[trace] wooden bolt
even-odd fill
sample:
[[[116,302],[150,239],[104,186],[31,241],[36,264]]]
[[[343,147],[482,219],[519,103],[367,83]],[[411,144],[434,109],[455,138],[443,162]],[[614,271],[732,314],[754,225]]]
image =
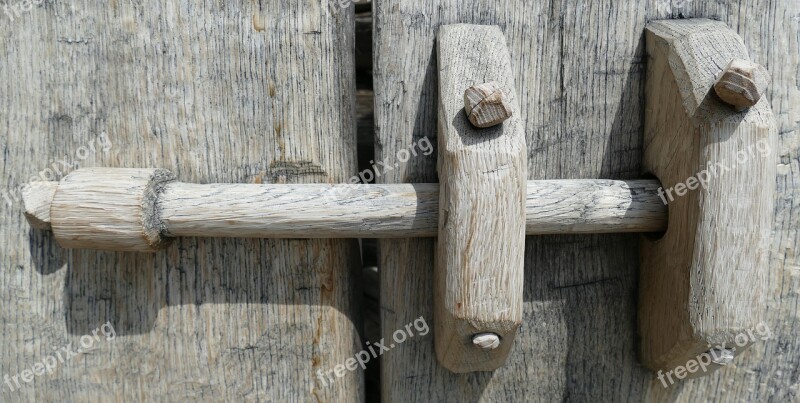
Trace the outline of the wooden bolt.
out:
[[[486,83],[472,86],[467,89],[464,94],[464,98],[465,110],[470,122],[477,127],[482,128],[488,128],[499,124],[512,117],[512,110],[498,82],[493,81]]]
[[[751,107],[757,103],[767,89],[769,78],[769,74],[764,67],[756,63],[750,61],[736,58],[730,61],[726,68],[720,73],[714,86],[715,91],[720,98],[725,102],[737,108],[747,108]]]
[[[155,203],[156,210],[147,215],[164,237],[304,238],[390,238],[435,237],[438,233],[440,184],[329,185],[321,184],[195,184],[172,181],[160,186]],[[527,235],[659,232],[666,230],[667,209],[657,192],[661,184],[656,180],[543,180],[526,182],[525,226]],[[136,193],[119,194],[107,186],[111,177],[127,190],[136,185],[128,168],[89,168],[76,170],[61,182],[34,182],[24,187],[22,194],[26,216],[32,228],[48,230],[54,222],[60,229],[55,238],[65,246],[74,247],[70,239],[61,238],[90,224],[101,229],[117,228],[119,217],[141,215],[138,207],[132,211],[119,211],[119,205],[139,204],[144,200]],[[142,251],[138,242],[132,249],[118,242],[109,244],[105,242],[77,245],[81,248]],[[61,193],[60,199],[70,195],[78,180],[85,185],[78,196],[51,208],[57,193]],[[114,239],[129,233],[131,242],[141,239],[140,225],[134,225],[134,231],[114,230]],[[67,220],[72,215],[86,220]],[[143,251],[158,250],[147,247]]]
[[[475,335],[474,335],[472,340],[474,345],[484,350],[493,350],[500,346],[500,338],[497,334],[493,333],[480,333]]]

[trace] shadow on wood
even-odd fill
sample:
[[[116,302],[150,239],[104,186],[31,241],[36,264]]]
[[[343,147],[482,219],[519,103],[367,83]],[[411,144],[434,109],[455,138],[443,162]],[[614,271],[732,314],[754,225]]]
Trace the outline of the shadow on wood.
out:
[[[32,256],[37,270],[43,275],[50,275],[59,270],[66,270],[64,296],[66,329],[73,335],[86,335],[109,320],[119,336],[151,332],[163,307],[170,305],[193,305],[196,310],[204,304],[257,304],[306,306],[310,308],[327,306],[346,316],[356,325],[361,321],[329,298],[337,287],[353,288],[353,299],[359,298],[359,284],[346,285],[347,279],[359,279],[359,267],[348,267],[349,261],[359,261],[357,240],[283,240],[180,238],[169,248],[155,253],[113,252],[60,249],[50,231],[31,230],[29,234],[30,251],[40,251]],[[273,263],[293,261],[301,264],[277,272]],[[286,322],[295,318],[273,317],[264,320]],[[196,290],[207,290],[213,299]],[[335,253],[340,250],[349,249],[349,254]],[[192,320],[189,312],[188,317],[169,320]],[[265,333],[266,340],[276,337]]]

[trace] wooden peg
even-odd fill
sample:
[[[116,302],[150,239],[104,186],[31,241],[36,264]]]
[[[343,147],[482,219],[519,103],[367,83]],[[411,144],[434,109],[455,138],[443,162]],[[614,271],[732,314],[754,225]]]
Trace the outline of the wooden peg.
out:
[[[482,128],[488,128],[499,124],[509,119],[512,115],[512,110],[500,85],[498,82],[490,82],[469,87],[464,94],[464,99],[465,111],[471,123],[477,127]]]
[[[668,228],[660,239],[643,238],[641,245],[639,320],[643,364],[656,371],[674,371],[719,345],[726,355],[739,355],[753,341],[746,336],[743,344],[741,333],[754,328],[765,318],[765,298],[769,293],[767,286],[768,253],[775,195],[777,126],[768,102],[755,102],[745,115],[722,103],[711,91],[720,66],[736,59],[747,60],[747,50],[738,35],[722,23],[704,19],[652,21],[645,30],[649,59],[645,92],[646,96],[643,169],[660,180],[669,202]],[[720,366],[716,365],[689,373],[690,377],[702,376]]]
[[[769,74],[763,66],[745,59],[734,58],[719,75],[714,87],[716,94],[725,102],[737,108],[747,108],[751,107],[757,103],[765,92],[768,86],[769,78]]]
[[[493,350],[500,346],[500,336],[494,333],[481,333],[475,335],[472,340],[473,344],[485,350]]]

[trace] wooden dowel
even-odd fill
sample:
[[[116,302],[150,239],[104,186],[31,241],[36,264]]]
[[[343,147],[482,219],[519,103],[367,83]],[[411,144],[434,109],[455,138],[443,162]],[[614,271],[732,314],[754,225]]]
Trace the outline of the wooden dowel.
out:
[[[58,221],[57,239],[66,247],[99,248],[110,237],[119,239],[120,247],[142,235],[138,229],[118,224],[118,220],[151,220],[149,227],[158,227],[163,238],[183,236],[212,237],[301,238],[397,238],[438,236],[439,184],[343,185],[195,184],[167,182],[160,185],[156,195],[130,194],[133,177],[151,178],[149,170],[129,170],[114,168],[93,168],[78,170],[61,182],[34,182],[23,190],[25,213],[34,228],[50,229],[52,223]],[[526,182],[526,235],[637,232],[660,232],[666,229],[667,209],[658,195],[659,182],[654,180],[545,180]],[[119,209],[127,197],[137,206],[144,200],[154,199],[154,212]],[[132,249],[145,250],[161,241],[151,239]],[[113,184],[123,187],[122,193],[110,193],[106,190]],[[117,243],[110,243],[105,249],[118,250]],[[114,220],[101,218],[113,213]]]
[[[159,198],[160,215],[168,236],[283,238],[390,238],[435,237],[437,233],[439,202],[439,184],[341,185],[285,185],[211,184],[203,185],[175,182],[167,185]],[[526,235],[637,232],[659,232],[666,229],[666,207],[657,194],[659,183],[654,180],[546,180],[528,181],[526,207]]]
[[[667,226],[667,207],[658,194],[658,190],[661,186],[658,180],[543,180],[527,182],[526,215],[526,235],[616,233],[653,233],[666,231]]]
[[[279,238],[368,238],[431,237],[436,235],[438,211],[438,184],[354,185],[326,185],[308,184],[298,185],[214,184],[202,185],[182,183],[168,184],[160,198],[160,214],[170,236]]]

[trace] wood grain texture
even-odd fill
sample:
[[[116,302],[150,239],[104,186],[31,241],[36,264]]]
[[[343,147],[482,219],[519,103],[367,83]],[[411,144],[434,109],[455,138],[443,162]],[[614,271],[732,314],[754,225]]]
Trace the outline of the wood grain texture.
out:
[[[58,182],[52,181],[36,181],[25,185],[20,189],[20,194],[24,210],[24,214],[31,228],[45,230],[51,230],[51,217],[50,212],[52,203],[58,186]]]
[[[356,240],[248,240],[181,238],[171,249],[155,254],[60,250],[51,234],[29,230],[14,190],[54,162],[63,175],[78,167],[167,168],[184,181],[200,183],[343,183],[356,172],[354,112],[353,12],[319,0],[232,3],[147,0],[131,2],[39,2],[13,20],[0,13],[0,151],[0,189],[9,191],[12,204],[3,198],[0,232],[0,374],[14,375],[87,334],[109,321],[118,336],[60,365],[57,370],[13,391],[0,382],[0,401],[363,401],[362,372],[350,372],[326,388],[318,382],[317,370],[329,371],[360,349],[355,273],[360,269]],[[104,132],[113,146],[105,152],[95,141]]]
[[[151,227],[158,227],[161,237],[292,238],[383,238],[434,237],[438,235],[439,205],[439,183],[373,185],[332,184],[196,184],[171,181],[162,185],[149,216]],[[667,227],[667,208],[658,192],[661,185],[657,180],[642,179],[625,181],[605,180],[566,180],[526,181],[525,232],[529,235],[560,234],[589,234],[631,232],[662,233]],[[57,211],[62,233],[81,233],[98,239],[98,244],[76,244],[75,248],[96,249],[105,243],[105,249],[137,251],[154,251],[148,242],[141,243],[144,223],[133,225],[139,212],[135,207],[141,203],[141,194],[127,192],[122,195],[114,184],[128,180],[124,188],[129,190],[131,175],[151,175],[150,171],[125,168],[91,168],[74,171],[66,180],[67,201],[62,193]],[[35,181],[27,185],[21,194],[30,228],[50,229],[52,222],[50,211],[60,182]],[[131,227],[122,233],[113,223],[121,218]],[[119,244],[109,243],[108,237],[114,237]]]
[[[568,179],[583,178],[636,179],[641,173],[646,57],[643,28],[651,20],[682,16],[716,18],[732,28],[743,38],[753,60],[765,66],[772,76],[766,96],[778,120],[779,134],[776,207],[772,227],[767,323],[774,336],[748,350],[735,364],[707,377],[686,381],[666,390],[637,360],[638,236],[625,235],[528,237],[527,241],[524,317],[509,363],[493,373],[454,375],[435,362],[432,337],[401,345],[384,355],[382,369],[385,401],[768,401],[792,401],[798,397],[797,363],[800,358],[798,308],[800,281],[799,226],[800,192],[800,102],[800,46],[798,40],[800,6],[797,2],[749,0],[733,3],[708,0],[624,2],[532,1],[479,1],[468,4],[456,0],[375,2],[375,36],[376,157],[391,158],[400,150],[436,129],[436,79],[435,32],[442,23],[499,24],[508,40],[529,152],[529,179]],[[433,242],[423,239],[380,241],[383,328],[384,337],[420,315],[432,318]],[[435,181],[435,157],[412,159],[381,179],[387,183]]]
[[[381,238],[436,237],[438,233],[439,203],[439,184],[332,185],[312,184],[190,184],[173,181],[165,184],[158,195],[154,220],[163,237],[302,238]],[[658,194],[660,183],[654,180],[548,180],[526,182],[525,229],[528,235],[576,233],[663,232],[667,223],[667,208]],[[59,216],[72,216],[69,231],[85,232],[106,231],[106,226],[118,218],[108,216],[109,210],[136,215],[139,211],[128,206],[137,203],[136,194],[119,195],[115,188],[108,192],[106,178],[129,179],[131,175],[112,171],[131,172],[123,168],[94,168],[76,171],[84,179],[78,195],[72,195],[68,204],[61,202]],[[37,181],[27,186],[22,196],[28,220],[32,228],[51,229],[51,207],[59,182]],[[148,243],[142,244],[140,226],[134,224],[128,232],[96,235],[104,243],[109,235],[141,247],[145,251],[152,251]],[[110,250],[125,249],[125,245],[109,244]],[[92,201],[92,209],[87,211],[86,200]],[[79,248],[97,248],[90,245],[75,245]],[[62,227],[68,226],[62,218]]]
[[[415,236],[435,236],[439,190],[437,184],[417,185],[241,185],[218,184],[202,185],[177,183],[167,187],[161,202],[161,213],[169,234],[180,236],[279,238],[373,238],[398,237],[405,233]]]
[[[170,245],[171,239],[163,235],[165,227],[159,216],[157,205],[159,197],[167,183],[175,180],[174,174],[164,169],[139,169],[135,168],[123,169],[89,168],[75,171],[64,178],[60,183],[54,195],[51,209],[52,229],[59,246],[66,249],[89,249],[140,252],[155,252]]]
[[[740,113],[713,95],[715,79],[729,59],[748,59],[747,51],[740,38],[723,23],[704,19],[655,21],[648,24],[646,36],[649,59],[647,80],[643,170],[659,178],[667,194],[670,209],[668,229],[661,239],[642,241],[639,292],[639,321],[643,364],[655,370],[671,371],[716,346],[725,346],[739,355],[753,342],[737,343],[736,336],[761,324],[766,315],[765,300],[769,273],[768,257],[775,193],[777,127],[769,103],[765,100]],[[702,376],[708,372],[696,370],[691,376]]]
[[[439,184],[329,185],[273,185],[189,184],[177,182],[167,185],[160,199],[160,214],[170,236],[325,238],[380,238],[435,237],[438,233],[439,205]],[[660,232],[666,229],[667,209],[658,194],[659,182],[652,180],[615,181],[611,180],[552,180],[548,181],[528,181],[526,185],[525,216],[525,230],[528,235],[582,233]]]
[[[668,210],[658,193],[661,183],[655,180],[642,179],[636,180],[611,180],[603,179],[583,180],[579,179],[563,180],[529,180],[527,184],[526,213],[526,235],[625,233],[629,232],[652,233],[660,233],[666,229]]]
[[[522,293],[525,235],[525,210],[527,166],[527,153],[521,120],[515,115],[501,125],[481,130],[473,126],[464,105],[464,90],[484,82],[495,82],[506,91],[506,102],[517,110],[512,71],[505,38],[499,27],[462,24],[440,26],[437,37],[439,97],[438,170],[440,185],[440,208],[434,283],[434,327],[437,358],[443,366],[456,373],[494,370],[505,362],[522,318]],[[483,332],[500,337],[499,346],[493,349],[476,348],[472,337]]]

